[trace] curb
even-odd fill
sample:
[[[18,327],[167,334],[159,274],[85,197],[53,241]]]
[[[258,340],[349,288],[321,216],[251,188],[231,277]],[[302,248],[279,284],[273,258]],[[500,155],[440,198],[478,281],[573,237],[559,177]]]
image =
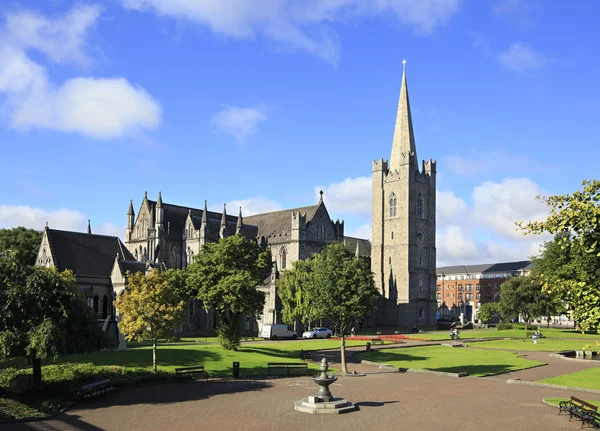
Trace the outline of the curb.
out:
[[[415,369],[398,368],[393,366],[389,364],[380,363],[366,360],[362,360],[361,364],[376,366],[380,369],[385,369],[394,371],[399,372],[406,372],[427,374],[431,374],[440,376],[457,377],[455,378],[468,376],[468,372],[452,373],[435,371],[431,370]]]
[[[514,379],[510,379],[505,382],[508,384],[517,384],[529,386],[540,387],[554,389],[566,390],[573,391],[583,392],[595,394],[600,394],[600,390],[591,389],[574,387],[568,386],[548,384],[535,382],[525,381]]]
[[[50,419],[66,412],[71,408],[75,406],[73,403],[72,405],[65,407],[62,409],[46,416],[35,418],[10,419],[8,420],[0,420],[0,424],[20,423],[40,421]]]

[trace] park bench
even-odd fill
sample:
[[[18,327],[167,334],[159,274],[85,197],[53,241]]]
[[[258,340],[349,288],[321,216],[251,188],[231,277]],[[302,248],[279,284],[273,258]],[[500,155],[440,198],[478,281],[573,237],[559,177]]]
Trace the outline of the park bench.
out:
[[[378,344],[384,344],[384,343],[383,339],[379,338],[373,338],[370,340],[373,345]]]
[[[108,393],[117,390],[117,389],[112,383],[110,379],[105,379],[103,380],[84,385],[80,387],[79,395],[84,398],[90,398]]]
[[[571,396],[570,400],[564,400],[559,402],[559,415],[563,412],[569,413],[571,421],[574,417],[578,420],[582,420],[582,428],[585,423],[599,428],[600,424],[597,411],[598,407],[585,401],[573,396]]]
[[[286,369],[286,375],[289,376],[290,374],[290,369],[294,370],[295,369],[300,369],[304,370],[305,374],[308,374],[308,364],[304,362],[302,363],[268,363],[268,374],[270,375],[272,370],[279,370]]]
[[[533,331],[529,331],[527,332],[526,333],[526,338],[530,338],[535,335],[535,332]],[[538,338],[544,338],[544,336],[542,335],[538,335]]]
[[[186,375],[184,374],[200,375],[208,380],[208,375],[205,371],[203,366],[194,366],[190,367],[186,367],[176,368],[175,371],[176,375]]]

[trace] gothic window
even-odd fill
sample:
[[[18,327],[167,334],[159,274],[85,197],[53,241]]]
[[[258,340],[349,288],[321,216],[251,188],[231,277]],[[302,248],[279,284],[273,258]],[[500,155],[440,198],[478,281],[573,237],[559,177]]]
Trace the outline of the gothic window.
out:
[[[92,307],[94,312],[97,313],[98,313],[99,309],[99,299],[97,295],[96,294],[93,298],[93,305]]]
[[[423,208],[424,206],[424,199],[422,194],[420,192],[417,199],[417,204],[416,217],[419,218],[424,218]]]
[[[103,319],[106,319],[108,314],[108,298],[106,295],[103,297],[102,304],[102,315],[101,315]]]
[[[419,307],[419,318],[423,318],[424,316],[423,307]]]
[[[396,193],[392,193],[390,197],[390,217],[396,217],[397,215],[397,198],[395,194]]]
[[[393,241],[394,237],[394,233],[392,230],[391,234],[391,238]]]
[[[286,269],[286,251],[285,247],[282,247],[280,250],[280,266],[282,270]]]
[[[134,256],[136,260],[140,260],[138,258],[138,252],[136,248]]]

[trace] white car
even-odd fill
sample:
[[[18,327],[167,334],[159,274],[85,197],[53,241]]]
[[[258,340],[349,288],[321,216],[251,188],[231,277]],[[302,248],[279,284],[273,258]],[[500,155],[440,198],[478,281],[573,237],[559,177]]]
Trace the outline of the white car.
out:
[[[319,328],[313,328],[312,330],[308,330],[303,333],[303,338],[309,339],[312,338],[331,338],[333,334],[333,332],[329,329],[321,327],[317,327]]]

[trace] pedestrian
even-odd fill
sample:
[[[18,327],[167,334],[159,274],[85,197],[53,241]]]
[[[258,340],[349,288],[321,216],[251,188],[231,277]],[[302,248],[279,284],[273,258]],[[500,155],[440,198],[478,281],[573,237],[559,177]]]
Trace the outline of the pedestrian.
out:
[[[354,336],[355,334],[355,328],[354,326],[352,327],[350,333],[351,331],[351,336]]]
[[[532,335],[532,342],[535,344],[537,344],[537,337],[534,333],[534,335]]]
[[[455,336],[453,327],[450,331],[451,340],[454,340]]]

